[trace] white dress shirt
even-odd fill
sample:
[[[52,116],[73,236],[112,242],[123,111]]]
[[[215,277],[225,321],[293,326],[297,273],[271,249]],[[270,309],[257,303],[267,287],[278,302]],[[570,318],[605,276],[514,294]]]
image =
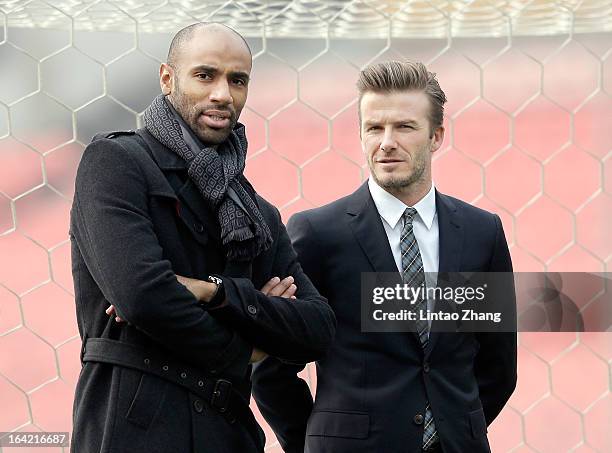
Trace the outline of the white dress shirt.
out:
[[[413,206],[418,213],[413,219],[413,231],[418,244],[424,268],[427,288],[437,285],[437,274],[439,267],[439,233],[434,184],[427,194]],[[401,260],[400,241],[403,224],[402,217],[405,210],[408,206],[382,188],[370,177],[368,181],[368,186],[375,205],[381,218],[398,271],[402,273]],[[432,310],[433,301],[428,300],[428,311]]]

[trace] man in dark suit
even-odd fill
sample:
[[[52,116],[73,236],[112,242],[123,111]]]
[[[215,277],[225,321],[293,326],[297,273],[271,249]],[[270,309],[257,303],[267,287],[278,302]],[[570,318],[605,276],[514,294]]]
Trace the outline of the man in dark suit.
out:
[[[72,260],[78,324],[83,343],[81,358],[83,363],[76,390],[71,451],[75,453],[202,453],[263,452],[265,438],[249,409],[251,364],[267,355],[299,364],[320,358],[332,340],[336,323],[333,312],[302,271],[276,208],[258,196],[243,174],[247,148],[244,126],[236,122],[246,101],[252,58],[246,41],[234,31],[219,24],[196,24],[180,31],[171,44],[168,60],[159,70],[162,93],[144,113],[144,129],[100,135],[86,148],[78,171],[71,220]],[[118,323],[104,313],[105,309],[125,321]]]
[[[469,271],[492,272],[512,272],[509,252],[499,217],[436,191],[432,183],[431,155],[441,147],[444,137],[443,108],[446,98],[435,77],[421,63],[389,62],[369,66],[361,72],[358,84],[361,141],[370,169],[371,179],[352,194],[323,207],[296,214],[291,219],[287,228],[304,270],[335,311],[338,323],[336,337],[325,357],[317,362],[317,389],[314,404],[307,384],[296,375],[303,369],[268,358],[254,367],[253,392],[262,413],[272,427],[286,452],[333,453],[413,453],[422,451],[452,453],[489,453],[487,426],[496,418],[516,386],[516,333],[434,332],[427,323],[416,333],[366,333],[361,330],[360,283],[361,272],[399,272],[405,283],[410,277],[425,282],[425,273]]]

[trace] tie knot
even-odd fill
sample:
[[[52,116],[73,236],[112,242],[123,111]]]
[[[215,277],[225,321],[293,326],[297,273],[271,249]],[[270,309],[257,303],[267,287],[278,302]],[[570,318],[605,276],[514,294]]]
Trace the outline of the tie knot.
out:
[[[406,223],[411,224],[413,220],[417,213],[417,210],[413,207],[410,207],[406,208],[403,215],[405,222]]]

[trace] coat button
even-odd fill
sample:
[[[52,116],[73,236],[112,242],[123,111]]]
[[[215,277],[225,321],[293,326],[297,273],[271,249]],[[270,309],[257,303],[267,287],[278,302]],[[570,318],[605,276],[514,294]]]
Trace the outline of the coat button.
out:
[[[204,231],[204,226],[202,224],[196,223],[195,222],[194,227],[195,231],[198,233],[203,233]]]
[[[196,399],[193,404],[194,408],[194,410],[198,413],[202,413],[204,409],[204,407],[202,401],[198,399]]]
[[[251,315],[255,315],[257,312],[257,308],[253,305],[249,305],[247,306],[247,310]]]
[[[428,362],[425,362],[423,366],[423,370],[426,374],[427,373],[430,371],[430,366]]]
[[[423,424],[424,420],[424,418],[422,414],[418,414],[414,416],[414,420],[413,418],[415,424],[419,425]]]

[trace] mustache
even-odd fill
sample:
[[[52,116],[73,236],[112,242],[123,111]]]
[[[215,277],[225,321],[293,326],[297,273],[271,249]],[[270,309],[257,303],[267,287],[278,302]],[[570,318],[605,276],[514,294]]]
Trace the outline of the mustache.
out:
[[[228,113],[232,119],[235,118],[236,114],[235,109],[230,105],[220,106],[222,105],[207,105],[205,106],[194,106],[194,113],[198,116],[206,113],[206,112],[211,110]]]

